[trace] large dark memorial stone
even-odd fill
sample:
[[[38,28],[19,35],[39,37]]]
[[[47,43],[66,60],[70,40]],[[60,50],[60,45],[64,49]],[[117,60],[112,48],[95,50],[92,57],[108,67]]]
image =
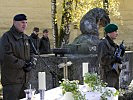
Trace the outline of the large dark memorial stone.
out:
[[[105,26],[109,23],[110,23],[110,19],[108,15],[104,9],[100,8],[94,8],[92,9],[85,14],[82,18],[80,22],[80,29],[83,35],[84,34],[89,34],[99,36],[99,34],[98,30],[100,26],[104,27]]]
[[[100,41],[99,38],[99,33],[98,31],[100,27],[104,27],[105,26],[109,23],[110,23],[110,19],[108,15],[104,9],[100,8],[95,8],[93,9],[92,9],[85,14],[82,18],[80,22],[80,28],[81,34],[77,37],[75,39],[72,43],[65,46],[65,48],[69,48],[71,53],[74,54],[91,54],[95,53],[96,55],[97,51],[97,46]]]

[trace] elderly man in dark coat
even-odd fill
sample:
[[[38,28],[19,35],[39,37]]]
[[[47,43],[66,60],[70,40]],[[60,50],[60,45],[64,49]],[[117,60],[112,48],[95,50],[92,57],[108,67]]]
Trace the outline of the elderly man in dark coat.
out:
[[[114,24],[108,24],[104,29],[106,33],[106,34],[105,38],[102,39],[98,46],[98,55],[100,63],[100,76],[102,80],[108,84],[107,86],[114,87],[117,89],[119,89],[119,73],[117,73],[115,69],[112,68],[114,67],[112,67],[114,63],[116,63],[121,64],[122,62],[121,63],[121,58],[114,55],[115,52],[118,47],[119,46],[115,43],[114,42],[115,38],[116,39],[118,35],[117,29],[118,31],[118,26]],[[118,69],[119,71],[121,70],[119,69]],[[123,51],[124,53],[124,48]]]
[[[33,67],[32,57],[30,52],[30,48],[29,39],[28,37],[24,32],[27,26],[27,19],[26,15],[22,14],[19,14],[15,16],[13,20],[13,25],[10,29],[9,31],[5,32],[1,38],[0,45],[1,46],[0,51],[2,54],[0,58],[1,64],[1,81],[3,88],[3,99],[6,100],[18,100],[25,97],[24,89],[26,89],[25,85],[27,84],[29,79],[30,71]]]

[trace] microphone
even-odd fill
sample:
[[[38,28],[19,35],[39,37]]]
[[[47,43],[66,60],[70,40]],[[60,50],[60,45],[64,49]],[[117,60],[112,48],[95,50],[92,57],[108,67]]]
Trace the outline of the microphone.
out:
[[[30,38],[29,37],[29,41],[28,39],[30,46],[31,44],[31,47],[33,51],[37,56],[38,54],[38,56],[42,61],[45,65],[50,73],[51,73],[53,82],[53,88],[55,88],[56,87],[55,82],[55,78],[56,76],[58,80],[61,81],[61,77],[60,79],[61,76],[58,74],[47,65],[46,61],[42,58],[37,50],[34,45]],[[36,65],[36,60],[38,59],[34,59]]]

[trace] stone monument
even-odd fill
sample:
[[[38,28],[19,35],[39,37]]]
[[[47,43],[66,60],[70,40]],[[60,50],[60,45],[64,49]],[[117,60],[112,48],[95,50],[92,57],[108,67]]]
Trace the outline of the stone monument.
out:
[[[96,8],[92,9],[85,14],[82,18],[80,22],[80,28],[81,34],[77,37],[75,39],[71,44],[67,45],[66,49],[67,48],[70,48],[71,53],[83,54],[96,53],[97,49],[97,45],[99,42],[99,34],[98,30],[100,27],[104,27],[105,26],[109,23],[110,23],[110,19],[108,15],[105,11],[104,9],[100,8]]]

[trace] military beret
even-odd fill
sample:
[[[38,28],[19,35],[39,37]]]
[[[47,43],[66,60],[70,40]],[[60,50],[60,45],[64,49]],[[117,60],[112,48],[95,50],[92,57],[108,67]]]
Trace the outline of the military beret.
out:
[[[104,30],[106,33],[110,33],[118,30],[118,26],[114,24],[107,24],[109,25],[105,26]]]
[[[14,16],[14,20],[17,21],[27,20],[26,15],[24,14],[18,14]]]

